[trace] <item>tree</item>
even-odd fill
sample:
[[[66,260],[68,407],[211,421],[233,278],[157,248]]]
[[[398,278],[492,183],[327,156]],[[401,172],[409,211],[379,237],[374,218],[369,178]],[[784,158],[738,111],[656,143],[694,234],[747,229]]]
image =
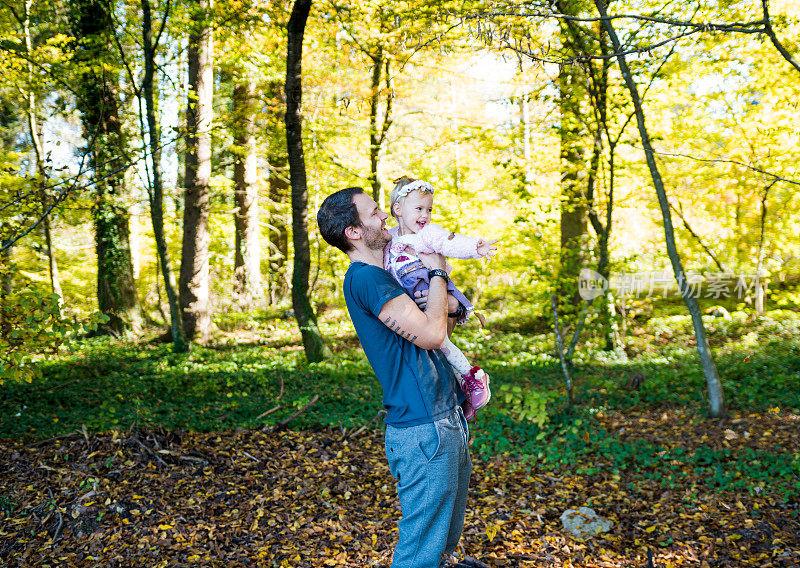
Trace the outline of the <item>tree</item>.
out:
[[[45,159],[38,116],[38,100],[41,91],[46,81],[40,81],[34,71],[34,61],[36,57],[31,27],[31,16],[32,0],[25,0],[22,28],[25,49],[26,69],[26,81],[19,86],[26,101],[26,113],[29,135],[34,153],[35,163],[34,182],[39,188],[40,198],[42,209],[42,231],[44,237],[52,292],[59,298],[58,302],[59,312],[63,302],[63,293],[61,289],[57,262],[53,245],[49,209],[49,197],[47,191],[49,173],[45,165]]]
[[[588,168],[587,149],[590,132],[586,119],[588,104],[586,88],[587,73],[573,57],[580,52],[581,30],[576,30],[570,20],[562,20],[561,25],[561,36],[563,55],[567,62],[561,64],[557,81],[559,95],[561,155],[561,259],[558,276],[558,295],[561,301],[561,314],[574,312],[581,302],[577,285],[579,272],[586,259],[586,242],[588,234],[587,197],[591,168]],[[559,12],[576,17],[580,8],[577,3],[559,0],[555,4]]]
[[[259,212],[257,178],[257,153],[255,133],[255,81],[247,75],[238,81],[234,88],[232,99],[235,156],[234,161],[235,235],[234,292],[244,306],[250,306],[263,299],[263,293],[260,264]]]
[[[710,416],[716,418],[724,417],[727,413],[721,382],[713,359],[696,297],[691,292],[675,242],[670,207],[647,129],[642,105],[637,86],[630,71],[622,46],[612,22],[608,16],[605,0],[594,0],[599,13],[603,19],[602,22],[612,44],[623,78],[628,89],[634,106],[639,132],[647,163],[658,198],[664,225],[665,239],[667,251],[679,289],[692,319],[698,351],[705,376],[709,396]]]
[[[187,110],[183,234],[179,288],[181,312],[184,332],[187,340],[191,341],[198,337],[202,341],[207,340],[211,327],[211,318],[209,310],[209,250],[210,236],[208,231],[212,145],[211,132],[214,79],[213,72],[213,35],[210,12],[213,0],[196,0],[193,5],[188,46],[188,74],[189,90]]]
[[[302,116],[301,112],[302,90],[302,45],[305,28],[311,6],[311,0],[295,0],[287,27],[287,47],[285,93],[286,97],[286,111],[285,115],[287,147],[289,164],[292,202],[292,221],[294,252],[292,286],[292,304],[301,334],[307,361],[318,362],[324,358],[326,349],[308,294],[310,265],[310,251],[308,235],[307,210],[308,201],[305,163],[302,140]]]
[[[163,181],[161,169],[161,131],[157,113],[157,100],[155,94],[155,75],[157,50],[170,13],[170,4],[166,4],[159,27],[154,36],[153,29],[152,7],[149,0],[140,0],[142,11],[142,33],[143,77],[138,87],[130,66],[126,66],[131,83],[139,99],[144,100],[145,116],[140,118],[147,177],[146,186],[150,208],[150,212],[156,247],[170,311],[170,330],[174,352],[179,353],[187,352],[188,346],[184,334],[174,276],[164,231],[163,188]],[[117,41],[121,54],[124,54],[121,44]]]
[[[113,43],[114,30],[110,4],[102,0],[78,0],[71,4],[72,24],[77,43],[74,58],[79,67],[78,77],[79,91],[78,105],[81,111],[96,193],[93,207],[97,260],[97,294],[100,311],[110,317],[108,328],[116,333],[141,325],[141,316],[137,291],[134,279],[129,239],[129,216],[127,208],[124,175],[126,151],[120,116],[117,83],[114,71],[118,66],[108,49]]]
[[[269,303],[276,304],[287,298],[289,292],[287,262],[289,255],[289,233],[288,228],[290,224],[288,210],[290,189],[288,160],[284,121],[279,110],[285,107],[285,94],[283,90],[283,81],[270,81],[266,89],[266,103],[270,125],[274,125],[274,132],[269,133],[267,160],[269,168],[269,213],[268,217],[269,263]]]

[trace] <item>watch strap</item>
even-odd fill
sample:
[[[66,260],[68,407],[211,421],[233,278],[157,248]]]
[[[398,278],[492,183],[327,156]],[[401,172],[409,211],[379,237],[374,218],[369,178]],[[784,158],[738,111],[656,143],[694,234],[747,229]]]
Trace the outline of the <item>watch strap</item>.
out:
[[[428,271],[428,275],[429,279],[431,279],[435,276],[439,276],[445,279],[445,281],[449,281],[449,276],[445,270],[441,269],[432,269]]]

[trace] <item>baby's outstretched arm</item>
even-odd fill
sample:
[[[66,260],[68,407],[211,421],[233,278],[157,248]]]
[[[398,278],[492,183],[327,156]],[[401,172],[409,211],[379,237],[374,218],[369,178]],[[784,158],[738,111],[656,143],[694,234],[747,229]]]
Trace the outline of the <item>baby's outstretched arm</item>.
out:
[[[414,246],[417,252],[438,252],[449,258],[469,259],[495,255],[497,247],[495,245],[498,239],[483,239],[454,233],[434,223],[429,223],[418,234],[401,236],[399,241]]]
[[[492,257],[496,252],[498,247],[493,245],[499,241],[499,239],[495,239],[485,240],[481,239],[478,243],[477,248],[477,253],[482,257]]]

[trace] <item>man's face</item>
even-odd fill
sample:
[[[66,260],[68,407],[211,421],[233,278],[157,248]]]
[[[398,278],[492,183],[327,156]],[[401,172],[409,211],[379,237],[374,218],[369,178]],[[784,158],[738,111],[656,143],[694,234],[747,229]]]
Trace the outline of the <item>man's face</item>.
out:
[[[363,240],[367,247],[373,250],[382,250],[387,243],[391,241],[391,237],[385,227],[385,222],[388,217],[386,213],[380,210],[374,200],[363,192],[352,197],[357,209],[361,223],[361,227],[363,231]]]

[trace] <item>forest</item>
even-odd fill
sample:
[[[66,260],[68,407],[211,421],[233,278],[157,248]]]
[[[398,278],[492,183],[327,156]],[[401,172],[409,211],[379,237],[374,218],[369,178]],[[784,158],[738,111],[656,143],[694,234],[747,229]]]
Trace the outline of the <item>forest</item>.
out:
[[[350,259],[321,238],[315,214],[327,194],[358,185],[387,213],[395,179],[410,175],[436,188],[432,220],[456,233],[499,239],[492,259],[452,260],[451,279],[481,314],[455,329],[451,341],[491,375],[492,399],[469,428],[473,469],[461,548],[448,566],[700,567],[800,566],[800,201],[800,127],[800,5],[790,0],[432,0],[285,0],[0,0],[0,564],[8,566],[390,566],[400,505],[384,454],[382,388],[367,361],[345,306],[342,283]],[[603,520],[604,530],[577,536],[564,523],[565,512],[587,506]]]

